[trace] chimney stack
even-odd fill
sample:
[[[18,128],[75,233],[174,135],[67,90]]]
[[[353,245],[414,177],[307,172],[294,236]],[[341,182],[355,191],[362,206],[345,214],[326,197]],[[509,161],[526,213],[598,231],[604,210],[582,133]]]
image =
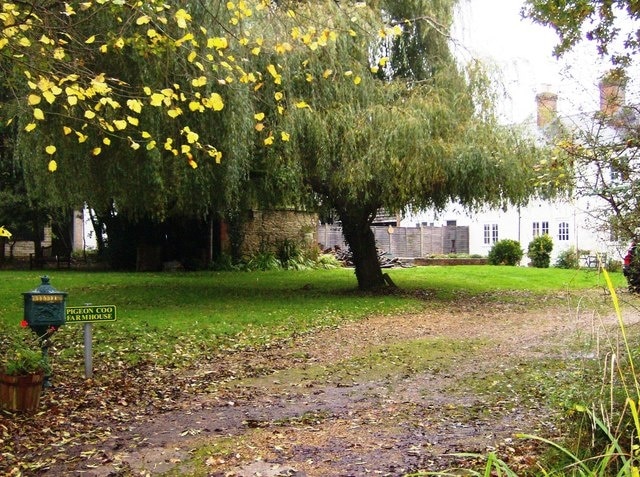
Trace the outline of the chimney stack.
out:
[[[555,119],[557,115],[557,103],[558,95],[549,91],[536,94],[537,110],[537,126],[541,128],[545,127]]]
[[[610,73],[601,80],[599,85],[600,95],[600,112],[607,117],[613,117],[618,113],[624,104],[625,100],[625,87],[626,81],[624,77],[618,74]]]

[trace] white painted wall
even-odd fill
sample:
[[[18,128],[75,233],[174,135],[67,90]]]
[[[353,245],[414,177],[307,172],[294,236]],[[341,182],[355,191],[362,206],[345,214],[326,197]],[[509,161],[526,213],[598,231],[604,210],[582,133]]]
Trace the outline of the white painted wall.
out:
[[[444,211],[436,215],[434,211],[425,211],[420,213],[407,215],[401,222],[401,226],[412,226],[422,222],[444,225],[448,221],[455,220],[457,225],[469,227],[470,239],[469,248],[471,254],[487,255],[493,244],[484,242],[484,226],[498,224],[498,240],[511,239],[519,241],[525,253],[521,265],[526,265],[529,261],[526,255],[528,244],[534,238],[533,223],[538,222],[542,228],[542,222],[548,222],[550,235],[553,241],[552,264],[556,261],[560,253],[572,247],[581,250],[589,250],[592,254],[603,253],[616,260],[621,260],[627,247],[621,247],[615,241],[611,241],[608,232],[598,232],[596,221],[589,214],[588,200],[578,201],[561,201],[549,202],[537,200],[525,207],[519,209],[513,208],[506,210],[489,210],[474,214],[467,213],[460,206],[452,204]],[[559,227],[562,222],[568,224],[568,240],[560,240]]]

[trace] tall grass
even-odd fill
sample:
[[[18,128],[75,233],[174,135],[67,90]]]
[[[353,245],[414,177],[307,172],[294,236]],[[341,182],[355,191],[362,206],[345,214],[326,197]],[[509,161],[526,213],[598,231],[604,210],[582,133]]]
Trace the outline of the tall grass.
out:
[[[569,410],[575,424],[570,427],[570,435],[563,435],[561,442],[530,434],[517,434],[517,438],[532,440],[547,446],[553,452],[538,461],[536,469],[530,469],[527,475],[538,475],[558,477],[640,477],[640,387],[635,364],[638,355],[637,346],[633,346],[623,316],[618,295],[610,274],[603,268],[601,272],[615,314],[619,339],[612,341],[611,346],[600,363],[602,382],[575,383],[601,392],[591,392],[592,402],[575,405]],[[456,456],[476,459],[483,462],[479,469],[454,469],[447,471],[416,474],[424,475],[468,475],[488,477],[493,476],[513,477],[518,474],[495,451],[485,455],[477,454],[456,454]],[[574,419],[581,416],[585,419]]]
[[[565,446],[540,437],[524,434],[519,437],[538,440],[545,443],[569,458],[569,463],[557,471],[545,470],[544,475],[599,476],[640,477],[640,448],[637,441],[640,436],[640,422],[638,410],[640,387],[636,372],[633,353],[620,305],[618,295],[608,272],[604,268],[602,271],[615,313],[622,349],[614,346],[606,356],[604,362],[604,382],[608,388],[608,403],[603,400],[593,402],[589,405],[575,405],[574,411],[585,415],[591,426],[591,440],[581,440],[583,448],[578,448],[575,453]]]
[[[614,476],[621,477],[640,477],[640,447],[637,442],[640,435],[640,420],[638,410],[638,401],[640,397],[640,387],[635,369],[634,356],[621,309],[618,295],[608,272],[602,268],[603,277],[610,295],[617,322],[621,346],[613,346],[606,355],[602,364],[604,392],[594,402],[574,405],[573,412],[584,415],[590,427],[585,430],[591,434],[587,440],[583,438],[584,427],[577,427],[574,439],[578,444],[576,449],[572,450],[569,444],[555,442],[540,436],[520,434],[520,438],[531,439],[544,443],[569,461],[565,464],[556,468],[539,467],[540,475],[559,476],[604,477]],[[593,386],[597,383],[583,383],[587,386]],[[571,442],[571,435],[567,441]]]

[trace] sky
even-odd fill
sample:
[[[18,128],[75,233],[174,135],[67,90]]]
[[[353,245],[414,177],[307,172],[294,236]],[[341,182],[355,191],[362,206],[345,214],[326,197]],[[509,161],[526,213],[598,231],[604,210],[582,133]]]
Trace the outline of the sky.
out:
[[[506,93],[498,110],[507,122],[519,123],[535,119],[535,97],[538,92],[549,91],[558,94],[558,109],[561,115],[568,115],[581,111],[595,111],[599,106],[598,82],[608,67],[607,62],[598,58],[593,44],[585,42],[559,60],[554,57],[552,51],[557,42],[556,34],[551,28],[536,24],[519,16],[524,0],[460,0],[453,31],[457,51],[462,55],[477,58],[500,71],[499,77]]]

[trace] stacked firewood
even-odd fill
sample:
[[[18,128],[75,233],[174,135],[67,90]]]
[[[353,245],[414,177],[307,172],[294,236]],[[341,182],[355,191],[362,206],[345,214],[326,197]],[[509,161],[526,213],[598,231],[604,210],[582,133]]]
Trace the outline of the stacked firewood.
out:
[[[352,253],[349,248],[343,249],[337,245],[333,248],[325,249],[323,253],[331,253],[346,267],[354,267]],[[399,267],[403,266],[402,262],[397,258],[390,257],[388,252],[377,249],[378,260],[380,264],[381,268],[392,268],[397,266]]]

